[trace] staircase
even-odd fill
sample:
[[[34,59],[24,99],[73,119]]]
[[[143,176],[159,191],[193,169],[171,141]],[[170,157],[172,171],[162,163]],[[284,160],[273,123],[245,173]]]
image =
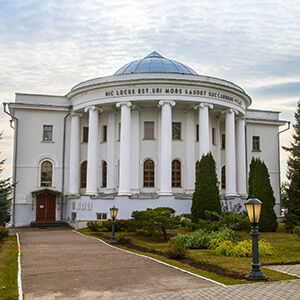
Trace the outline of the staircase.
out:
[[[30,225],[32,227],[46,228],[49,227],[62,227],[66,224],[62,221],[42,221],[44,222],[40,221],[32,221]]]

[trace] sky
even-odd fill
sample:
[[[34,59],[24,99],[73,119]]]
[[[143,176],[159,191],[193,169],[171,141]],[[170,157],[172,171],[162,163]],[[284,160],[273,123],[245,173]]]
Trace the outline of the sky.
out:
[[[0,0],[0,102],[14,102],[16,93],[64,95],[76,84],[85,80],[114,74],[118,69],[128,62],[142,58],[155,51],[168,58],[176,60],[189,66],[199,74],[222,78],[233,82],[243,88],[253,101],[250,108],[281,111],[280,119],[294,122],[294,114],[300,95],[300,0],[185,0],[52,0]],[[5,132],[0,144],[0,159],[7,158],[5,169],[0,178],[5,178],[11,175],[13,130],[9,127],[9,118],[0,106],[0,130]],[[292,129],[281,134],[281,145],[288,145],[292,140]],[[286,152],[281,150],[281,177],[285,181]]]

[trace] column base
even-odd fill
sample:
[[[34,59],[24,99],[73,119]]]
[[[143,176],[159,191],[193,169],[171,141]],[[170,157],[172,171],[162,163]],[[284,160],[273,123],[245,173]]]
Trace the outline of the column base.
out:
[[[80,196],[80,193],[78,192],[69,192],[68,195],[71,196]]]
[[[164,191],[166,192],[162,191],[158,193],[160,194],[158,195],[163,196],[171,196],[174,194],[172,192]]]
[[[119,191],[118,194],[118,196],[130,196],[133,194],[130,192],[125,192]]]
[[[267,279],[267,275],[266,277],[260,269],[256,270],[258,269],[252,269],[246,277],[247,280],[256,281],[268,280]]]
[[[89,192],[87,191],[86,190],[85,195],[90,196],[97,196],[98,194],[98,192]]]
[[[225,196],[226,201],[227,200],[232,199],[236,199],[234,198],[238,197],[238,194],[234,193],[226,193]]]

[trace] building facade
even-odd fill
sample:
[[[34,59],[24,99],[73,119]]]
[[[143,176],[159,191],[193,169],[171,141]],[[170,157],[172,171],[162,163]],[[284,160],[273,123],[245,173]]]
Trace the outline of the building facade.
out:
[[[280,215],[279,126],[286,125],[279,118],[279,112],[250,109],[251,99],[242,88],[226,80],[200,75],[190,68],[176,61],[164,58],[154,51],[143,59],[126,64],[112,76],[88,80],[77,85],[65,96],[17,94],[15,103],[4,103],[4,110],[11,116],[15,130],[14,192],[12,224],[16,226],[28,225],[33,221],[47,221],[64,220],[72,225],[75,219],[86,220],[106,219],[109,215],[109,208],[114,205],[119,208],[118,218],[130,218],[132,211],[161,206],[173,207],[177,213],[190,213],[191,199],[194,190],[198,161],[205,154],[211,151],[216,162],[221,201],[225,210],[234,210],[245,201],[247,194],[247,181],[251,157],[260,157],[267,165],[276,200],[275,212]]]

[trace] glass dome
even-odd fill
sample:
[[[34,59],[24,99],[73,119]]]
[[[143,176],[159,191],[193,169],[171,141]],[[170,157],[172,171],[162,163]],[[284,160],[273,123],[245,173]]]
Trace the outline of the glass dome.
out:
[[[125,65],[117,71],[114,75],[130,74],[143,73],[174,73],[194,75],[198,75],[194,70],[187,66],[179,62],[165,58],[155,51],[142,59],[134,61],[129,63]]]

